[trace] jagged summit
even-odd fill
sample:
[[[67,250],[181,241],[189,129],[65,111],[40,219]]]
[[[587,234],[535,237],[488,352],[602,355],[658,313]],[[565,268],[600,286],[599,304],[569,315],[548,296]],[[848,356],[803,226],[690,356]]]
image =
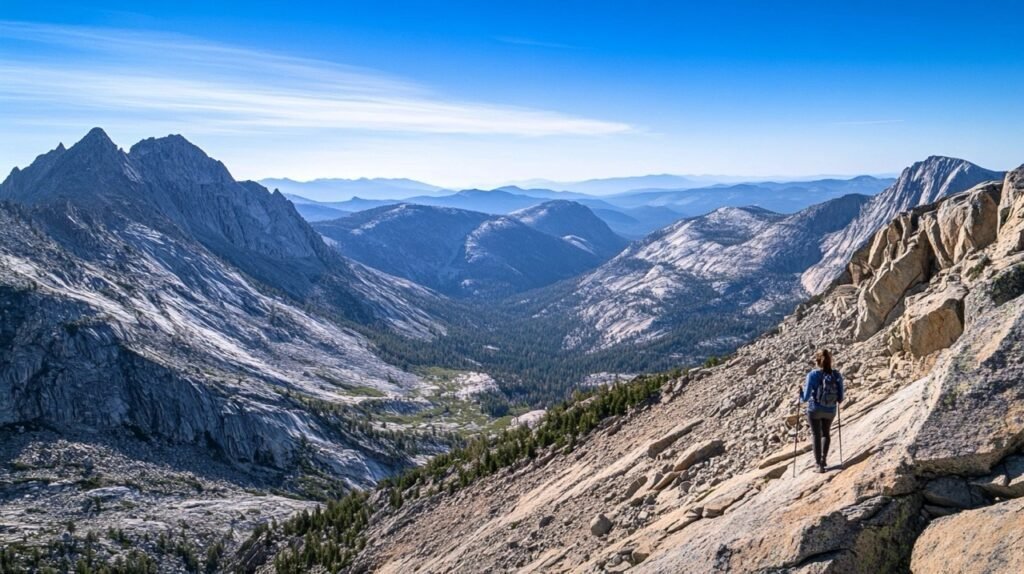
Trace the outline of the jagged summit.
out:
[[[410,314],[386,309],[404,298],[371,274],[363,277],[342,257],[329,248],[282,194],[273,194],[258,184],[236,182],[222,162],[218,161],[180,135],[144,139],[132,146],[127,153],[119,149],[101,128],[94,128],[67,151],[54,150],[44,155],[0,185],[0,199],[29,206],[55,220],[80,221],[72,212],[114,229],[141,225],[186,241],[194,241],[262,283],[307,303],[319,302],[358,322],[371,322],[382,316],[401,321]],[[68,249],[88,248],[77,244],[68,237]]]

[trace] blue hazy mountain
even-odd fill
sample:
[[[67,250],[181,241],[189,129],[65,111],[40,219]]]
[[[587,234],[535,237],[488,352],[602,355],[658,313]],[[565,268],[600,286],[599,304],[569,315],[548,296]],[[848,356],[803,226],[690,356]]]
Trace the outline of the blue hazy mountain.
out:
[[[271,190],[276,189],[283,193],[296,195],[320,202],[330,202],[343,201],[356,197],[371,199],[400,199],[420,195],[438,194],[448,192],[443,188],[414,180],[403,178],[362,178],[354,179],[332,178],[316,179],[309,181],[297,181],[287,178],[267,178],[258,182]]]
[[[653,188],[668,189],[678,189],[703,186],[718,181],[700,177],[674,175],[668,174],[617,177],[594,179],[572,182],[541,179],[533,179],[513,184],[520,187],[538,188],[600,196],[626,192],[637,189],[649,189]]]
[[[860,176],[850,179],[831,179],[791,182],[758,182],[685,189],[639,189],[620,194],[602,197],[603,201],[624,208],[649,207],[664,207],[689,217],[702,215],[723,207],[756,206],[780,213],[794,213],[812,205],[850,194],[876,195],[893,183],[893,178],[878,178],[870,176]]]
[[[627,243],[584,206],[567,201],[551,201],[506,215],[496,215],[454,208],[401,203],[360,212],[336,220],[317,222],[313,225],[339,252],[364,264],[456,297],[472,297],[504,295],[547,285],[593,268],[618,253]]]

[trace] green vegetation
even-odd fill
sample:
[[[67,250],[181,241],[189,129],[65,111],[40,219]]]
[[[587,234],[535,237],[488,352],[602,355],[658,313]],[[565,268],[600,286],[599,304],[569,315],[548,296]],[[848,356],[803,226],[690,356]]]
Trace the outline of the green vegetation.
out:
[[[382,481],[379,486],[382,496],[372,498],[363,492],[355,491],[312,512],[303,511],[276,528],[259,528],[243,546],[243,554],[258,544],[268,544],[282,537],[302,542],[283,550],[273,561],[279,574],[297,574],[319,566],[330,572],[337,572],[347,567],[366,543],[364,531],[373,513],[400,508],[409,501],[443,492],[452,492],[470,485],[475,480],[536,457],[541,451],[572,450],[581,439],[610,417],[624,414],[637,405],[652,400],[667,381],[680,373],[676,373],[642,376],[632,381],[575,393],[572,399],[561,403],[550,409],[534,430],[524,426],[506,430],[492,438],[480,436],[464,446],[436,456],[423,466],[410,469],[398,477]]]
[[[666,327],[665,336],[655,341],[631,344],[628,352],[615,348],[586,353],[564,348],[566,340],[578,325],[568,324],[555,313],[541,313],[557,300],[564,286],[558,285],[533,293],[488,305],[460,302],[458,308],[434,311],[450,323],[447,334],[428,341],[406,338],[393,333],[362,329],[363,333],[375,343],[377,352],[385,361],[407,370],[422,370],[429,367],[442,367],[454,370],[487,372],[497,381],[501,392],[479,398],[482,410],[493,416],[503,416],[513,411],[544,408],[569,398],[585,377],[595,372],[630,373],[665,371],[679,365],[697,365],[712,355],[729,353],[744,342],[776,325],[781,317],[777,314],[749,315],[738,313],[723,313],[700,302],[722,298],[716,293],[697,294],[677,302],[676,307],[664,313],[661,320]],[[596,334],[590,333],[577,342],[585,348],[596,342]]]

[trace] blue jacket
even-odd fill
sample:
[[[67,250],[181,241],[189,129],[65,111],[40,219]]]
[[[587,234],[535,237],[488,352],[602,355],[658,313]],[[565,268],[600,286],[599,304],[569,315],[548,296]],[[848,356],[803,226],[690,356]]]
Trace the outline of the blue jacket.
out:
[[[836,407],[827,407],[816,404],[814,399],[818,387],[822,384],[824,376],[824,372],[818,368],[808,373],[806,380],[801,396],[801,401],[808,403],[807,413],[815,412],[836,413]],[[845,394],[845,386],[842,376],[839,372],[834,370],[833,372],[838,378],[838,402],[840,403],[844,400]]]

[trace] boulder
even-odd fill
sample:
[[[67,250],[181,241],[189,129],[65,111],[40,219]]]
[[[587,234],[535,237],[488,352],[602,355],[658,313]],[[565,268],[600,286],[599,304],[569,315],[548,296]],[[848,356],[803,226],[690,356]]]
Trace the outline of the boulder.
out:
[[[991,496],[1005,498],[1019,498],[1024,497],[1024,456],[1010,456],[997,469],[996,473],[975,481],[973,484],[979,487]]]
[[[758,469],[763,469],[771,467],[783,461],[792,459],[794,456],[805,453],[811,450],[812,446],[808,441],[802,441],[794,452],[792,441],[789,441],[786,447],[776,453],[765,458],[757,466]],[[845,409],[846,403],[843,404]]]
[[[914,544],[911,561],[911,571],[916,573],[937,572],[955,572],[959,574],[1016,574],[1024,571],[1024,499],[1018,499],[973,510],[969,510],[936,520],[929,525]]]
[[[687,434],[702,421],[699,419],[695,419],[686,422],[675,427],[667,434],[648,445],[647,451],[650,458],[654,458],[670,446],[681,437]]]
[[[750,489],[749,486],[740,486],[715,497],[704,504],[703,515],[704,518],[713,518],[722,515],[727,509],[745,496]]]
[[[633,496],[647,481],[647,476],[640,476],[631,482],[627,487],[622,499],[627,499]]]
[[[760,368],[767,364],[771,360],[767,357],[761,357],[754,360],[748,367],[745,373],[747,376],[751,376],[756,375]]]
[[[986,248],[996,240],[998,213],[998,204],[1000,197],[1001,182],[987,182],[976,186],[966,192],[951,197],[941,203],[936,210],[923,216],[922,226],[927,232],[939,268],[947,268],[961,261],[973,252]]]
[[[652,490],[660,491],[667,487],[678,477],[680,473],[674,471],[667,474],[658,482],[652,487]]]
[[[679,457],[674,466],[673,470],[678,473],[686,470],[694,465],[724,452],[724,441],[717,439],[712,439],[692,446]]]
[[[596,536],[603,536],[609,533],[613,526],[612,521],[602,513],[597,515],[589,523],[591,533]]]
[[[955,477],[943,477],[932,480],[928,483],[922,492],[925,500],[933,505],[965,509],[979,507],[985,503],[985,499],[981,494],[979,488],[969,484],[965,480]]]
[[[967,289],[959,283],[954,283],[939,291],[934,292],[912,302],[908,307],[901,320],[903,351],[916,358],[921,358],[952,345],[960,336],[964,330],[963,307],[963,300],[967,294]]]
[[[649,546],[645,545],[640,545],[632,550],[630,554],[630,560],[633,564],[637,564],[647,559],[650,555],[651,551]]]

